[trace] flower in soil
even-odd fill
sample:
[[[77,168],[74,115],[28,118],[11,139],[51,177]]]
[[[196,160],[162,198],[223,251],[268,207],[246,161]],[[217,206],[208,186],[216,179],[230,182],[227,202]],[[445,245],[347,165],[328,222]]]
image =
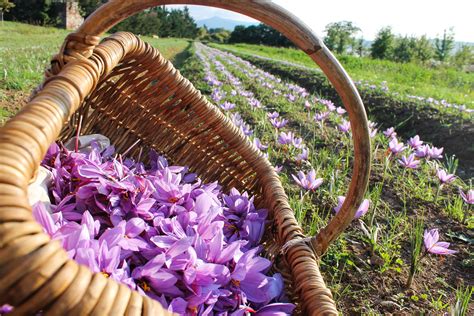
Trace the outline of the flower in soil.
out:
[[[471,205],[474,204],[474,190],[472,189],[470,189],[466,192],[468,193],[464,193],[460,187],[459,190],[459,191],[462,198],[466,203]]]
[[[314,116],[314,120],[320,122],[324,120],[329,117],[330,112],[326,111],[327,112],[316,113]]]
[[[236,106],[235,104],[227,101],[224,102],[224,103],[220,105],[223,110],[228,111],[229,111],[235,108]]]
[[[343,119],[342,123],[338,125],[338,129],[343,132],[346,133],[350,131],[351,125],[350,127],[350,122],[346,120]]]
[[[444,149],[442,146],[442,148],[438,148],[433,146],[434,147],[429,147],[428,152],[428,157],[432,159],[438,159],[442,158],[442,154]]]
[[[457,251],[449,249],[450,243],[446,242],[440,242],[439,239],[439,234],[438,229],[432,229],[430,230],[425,230],[424,235],[424,245],[426,249],[429,253],[443,255],[447,255],[457,253]]]
[[[308,150],[305,148],[303,148],[301,153],[296,156],[296,162],[299,163],[304,162],[302,161],[307,161],[308,159]]]
[[[415,136],[410,138],[407,142],[407,143],[411,148],[415,150],[419,148],[419,147],[423,145],[423,141],[421,141],[419,135],[417,135]]]
[[[288,101],[292,103],[296,101],[296,96],[292,94],[286,94],[285,97],[286,97]]]
[[[245,136],[250,136],[254,133],[253,132],[251,128],[250,125],[244,123],[240,125],[240,127]]]
[[[429,145],[421,145],[416,149],[415,154],[418,158],[423,158],[428,157],[428,153],[430,148]]]
[[[319,102],[327,107],[328,111],[332,112],[336,110],[336,107],[332,101],[323,99],[320,99]]]
[[[396,137],[397,133],[395,131],[394,127],[391,127],[382,132],[384,133],[383,134],[387,137],[392,138]]]
[[[249,104],[251,107],[252,108],[261,108],[262,106],[259,100],[255,99],[256,98],[253,98],[249,99]]]
[[[397,138],[395,137],[393,137],[391,141],[389,143],[389,148],[392,153],[396,155],[397,154],[401,152],[406,148],[403,143],[404,142],[398,142]]]
[[[293,178],[298,185],[302,188],[306,190],[312,191],[317,189],[323,182],[323,178],[316,178],[316,173],[314,169],[312,169],[306,174],[301,171],[298,172],[297,175],[292,175]]]
[[[294,136],[293,132],[289,131],[291,132],[284,133],[286,132],[281,132],[277,140],[280,145],[291,145],[293,142]]]
[[[272,118],[274,119],[270,119],[271,124],[276,128],[278,129],[282,128],[287,125],[288,121],[287,119],[283,119],[279,120],[278,118]]]
[[[298,138],[294,137],[292,141],[293,146],[296,148],[301,149],[304,145],[303,140],[302,138]]]
[[[456,177],[454,174],[449,174],[444,170],[439,168],[436,172],[438,178],[441,184],[446,184],[450,183],[454,181]]]
[[[400,159],[397,161],[404,167],[410,169],[416,169],[419,167],[420,161],[415,158],[415,154],[410,154],[407,158],[405,155]]]
[[[6,304],[0,306],[0,315],[5,315],[13,311],[13,306]],[[290,313],[291,315],[291,312]]]
[[[340,115],[345,114],[346,112],[346,110],[345,109],[341,107],[337,107],[336,110],[336,112]]]
[[[274,119],[279,117],[279,113],[275,111],[274,112],[268,113],[267,112],[267,117],[270,119]]]
[[[266,150],[268,147],[268,145],[263,144],[260,140],[259,138],[255,137],[253,140],[253,142],[254,146],[260,150]]]
[[[360,205],[354,216],[354,219],[357,219],[361,217],[366,214],[369,208],[370,204],[370,200],[366,199],[364,199]],[[334,209],[335,212],[338,213],[342,207],[343,204],[345,200],[345,197],[343,196],[338,196],[338,204]]]

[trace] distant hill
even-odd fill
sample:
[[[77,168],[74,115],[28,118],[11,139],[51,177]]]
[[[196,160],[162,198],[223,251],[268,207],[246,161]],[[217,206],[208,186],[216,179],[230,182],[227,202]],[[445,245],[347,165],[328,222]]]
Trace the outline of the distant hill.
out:
[[[250,22],[234,20],[224,18],[216,16],[214,16],[214,17],[206,19],[201,20],[197,20],[196,22],[199,28],[200,27],[206,25],[208,29],[211,28],[223,28],[228,30],[233,31],[236,26],[239,25],[249,26],[259,24],[255,22]]]

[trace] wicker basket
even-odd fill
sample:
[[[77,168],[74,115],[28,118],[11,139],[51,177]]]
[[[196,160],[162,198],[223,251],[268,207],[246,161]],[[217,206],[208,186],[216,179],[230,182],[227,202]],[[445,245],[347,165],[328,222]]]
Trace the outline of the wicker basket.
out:
[[[50,144],[58,138],[69,138],[75,129],[79,116],[83,117],[83,133],[101,133],[109,137],[118,150],[123,150],[138,140],[145,149],[156,148],[176,163],[189,166],[206,181],[218,181],[225,187],[248,191],[256,196],[257,203],[269,209],[272,222],[266,235],[267,250],[284,274],[289,295],[305,315],[338,314],[331,294],[326,287],[318,268],[318,261],[329,245],[350,223],[366,189],[369,171],[370,144],[366,116],[362,102],[352,82],[334,57],[303,23],[283,9],[267,1],[248,0],[142,0],[126,1],[116,0],[103,5],[74,33],[67,36],[59,54],[54,57],[43,84],[28,104],[0,130],[0,305],[6,302],[15,306],[13,314],[23,315],[42,310],[48,315],[76,314],[117,315],[168,315],[159,303],[71,261],[57,241],[50,240],[33,218],[27,198],[27,188]],[[323,70],[341,97],[349,114],[354,139],[355,157],[352,179],[343,208],[317,236],[306,239],[296,221],[278,177],[269,163],[216,107],[210,103],[153,48],[131,33],[117,33],[99,44],[98,36],[123,19],[146,8],[164,4],[200,4],[228,9],[256,18],[280,31],[308,54]],[[285,253],[281,254],[282,245],[287,245]]]

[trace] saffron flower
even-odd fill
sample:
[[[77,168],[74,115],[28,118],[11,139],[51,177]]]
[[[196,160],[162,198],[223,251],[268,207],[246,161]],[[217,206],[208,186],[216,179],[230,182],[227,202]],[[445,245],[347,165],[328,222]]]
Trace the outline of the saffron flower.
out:
[[[345,109],[341,107],[337,107],[336,110],[336,112],[340,115],[344,114],[345,112],[346,114],[346,110]]]
[[[253,142],[254,146],[260,150],[266,150],[268,147],[268,145],[263,144],[260,140],[260,139],[255,137],[253,140]]]
[[[474,191],[473,189],[469,189],[465,194],[459,187],[459,191],[462,198],[466,203],[471,205],[474,204]]]
[[[270,119],[271,124],[276,128],[278,129],[282,128],[287,125],[288,121],[289,120],[285,119],[280,120],[277,118],[272,118],[274,119]]]
[[[345,133],[349,132],[350,128],[351,128],[350,123],[349,121],[345,120],[343,120],[341,124],[338,125],[339,130]]]
[[[388,130],[383,131],[383,133],[386,137],[393,138],[397,136],[397,132],[396,134],[394,127],[391,127],[387,129]]]
[[[320,122],[324,120],[329,116],[330,112],[329,112],[325,111],[327,112],[317,113],[314,115],[314,120]]]
[[[51,238],[59,241],[69,257],[86,266],[94,272],[100,273],[160,302],[165,309],[181,315],[234,314],[256,311],[261,314],[276,313],[284,315],[293,310],[294,305],[280,302],[283,289],[282,276],[269,272],[271,262],[259,256],[261,241],[267,220],[267,210],[254,208],[253,197],[232,188],[227,196],[217,183],[204,184],[196,175],[187,173],[188,167],[173,166],[155,152],[150,153],[149,166],[129,159],[123,160],[113,158],[114,148],[101,149],[97,144],[91,144],[91,151],[86,153],[69,151],[54,144],[49,150],[42,165],[54,174],[53,183],[49,190],[53,198],[51,214],[41,202],[34,205],[32,210],[33,216]],[[1,306],[1,314],[9,311],[9,307]]]
[[[274,112],[268,113],[267,114],[267,115],[269,119],[274,119],[279,117],[279,113],[275,111]]]
[[[310,110],[311,106],[311,103],[307,100],[305,100],[304,107],[308,110]]]
[[[297,175],[292,175],[293,178],[298,185],[302,188],[306,190],[313,191],[317,189],[323,182],[323,178],[316,178],[316,173],[314,169],[312,169],[306,174],[301,171],[298,172]]]
[[[442,185],[443,184],[450,183],[454,181],[456,177],[454,174],[448,174],[445,170],[441,169],[437,169],[436,173],[438,178]]]
[[[227,101],[224,102],[224,103],[220,105],[223,110],[228,111],[229,111],[235,108],[236,106],[235,104]]]
[[[278,165],[273,167],[275,168],[274,169],[277,174],[278,174],[282,171],[283,167],[284,166]]]
[[[418,158],[423,158],[428,157],[429,149],[429,145],[421,145],[416,149],[415,154]]]
[[[429,147],[428,151],[427,156],[432,159],[438,159],[442,158],[442,154],[444,149],[442,146],[442,148],[438,148],[433,146],[434,147]]]
[[[439,239],[439,234],[438,229],[433,229],[429,230],[425,230],[424,235],[424,245],[427,251],[433,254],[446,255],[457,253],[457,251],[449,249],[450,243],[446,242],[440,242]]]
[[[292,141],[293,146],[296,148],[297,148],[301,149],[304,145],[303,140],[302,138],[298,138],[294,137]]]
[[[370,200],[366,199],[364,199],[356,212],[354,216],[354,219],[357,219],[361,217],[367,213],[370,206]],[[345,200],[345,197],[343,196],[338,196],[338,204],[334,209],[335,212],[338,213],[342,207],[343,204]]]
[[[420,161],[415,158],[415,154],[410,154],[407,158],[405,155],[400,159],[397,161],[404,167],[410,169],[416,169],[419,167]]]
[[[419,148],[419,147],[423,145],[423,141],[421,141],[419,135],[415,135],[415,136],[410,138],[407,142],[407,143],[411,148],[415,150]]]
[[[291,132],[284,133],[286,132],[281,132],[277,140],[280,145],[289,145],[293,143],[294,136],[293,132],[289,131]]]
[[[389,148],[392,153],[396,155],[397,154],[401,152],[406,148],[402,142],[398,142],[397,138],[395,137],[393,137],[391,141],[389,143]]]
[[[303,161],[307,161],[308,159],[308,150],[305,148],[303,148],[301,153],[296,156],[296,160],[299,164],[300,163]]]

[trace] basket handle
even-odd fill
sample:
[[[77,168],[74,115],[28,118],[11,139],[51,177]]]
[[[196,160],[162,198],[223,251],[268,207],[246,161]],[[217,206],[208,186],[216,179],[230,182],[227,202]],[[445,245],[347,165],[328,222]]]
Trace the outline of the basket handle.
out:
[[[354,144],[354,157],[353,174],[345,201],[341,209],[317,235],[311,238],[311,243],[318,256],[325,253],[328,247],[345,229],[351,222],[364,196],[368,183],[370,168],[370,141],[366,113],[361,99],[352,81],[338,61],[324,44],[312,31],[309,27],[292,14],[283,8],[269,1],[262,0],[118,0],[110,0],[109,2],[101,6],[90,16],[86,20],[76,32],[67,37],[59,57],[67,58],[79,54],[88,58],[99,41],[99,36],[121,21],[130,16],[145,9],[155,6],[169,4],[182,4],[211,6],[229,10],[243,14],[256,19],[272,27],[280,32],[311,57],[316,64],[321,68],[338,93],[349,115]]]

